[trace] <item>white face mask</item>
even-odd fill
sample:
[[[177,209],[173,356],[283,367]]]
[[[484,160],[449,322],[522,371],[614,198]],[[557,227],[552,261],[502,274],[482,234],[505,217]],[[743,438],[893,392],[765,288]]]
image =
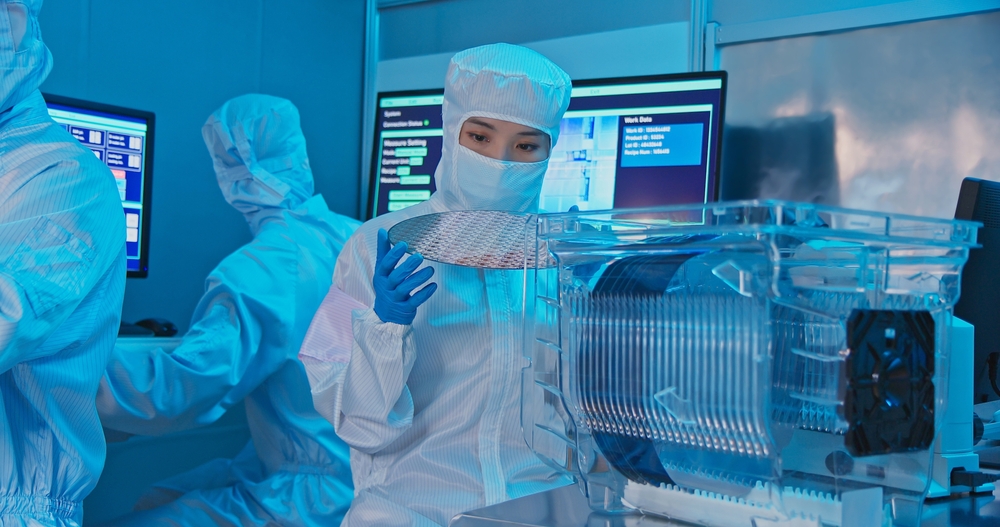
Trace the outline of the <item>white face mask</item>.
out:
[[[516,212],[537,212],[544,176],[547,169],[548,160],[532,163],[505,161],[495,159],[481,155],[461,145],[456,145],[456,153],[455,174],[462,200],[470,210],[498,210]]]

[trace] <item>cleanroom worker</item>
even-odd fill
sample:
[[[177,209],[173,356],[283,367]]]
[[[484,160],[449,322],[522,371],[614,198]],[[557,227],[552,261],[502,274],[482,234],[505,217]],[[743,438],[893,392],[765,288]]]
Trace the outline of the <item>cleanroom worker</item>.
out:
[[[105,443],[94,401],[97,386],[117,336],[125,282],[125,222],[117,187],[109,169],[50,117],[38,88],[51,70],[52,56],[42,41],[37,18],[42,1],[17,2],[0,0],[0,526],[78,526],[83,518],[82,502],[95,486],[104,465]]]
[[[473,209],[536,212],[549,153],[557,138],[560,122],[570,100],[571,82],[566,73],[546,58],[526,48],[504,43],[468,49],[453,56],[445,80],[442,157],[435,174],[437,191],[428,201],[379,217],[363,225],[349,241],[339,259],[332,288],[314,320],[300,356],[308,368],[316,409],[330,420],[350,447],[356,497],[343,525],[350,526],[446,525],[455,514],[567,484],[539,460],[526,445],[520,426],[520,376],[523,365],[521,301],[523,272],[435,264],[432,269],[417,255],[405,257],[402,244],[390,249],[384,230],[407,218],[435,212]]]
[[[246,217],[254,239],[224,259],[206,278],[206,291],[195,310],[191,328],[171,354],[157,347],[144,353],[116,348],[98,392],[98,408],[105,427],[134,434],[157,435],[211,423],[244,398],[252,440],[235,460],[217,460],[158,484],[155,492],[140,500],[144,509],[112,522],[116,525],[279,525],[292,526],[337,525],[353,497],[347,446],[336,436],[332,425],[314,411],[305,371],[296,356],[312,317],[329,288],[337,255],[360,222],[331,212],[321,195],[313,196],[314,186],[298,111],[290,101],[266,95],[245,95],[226,102],[207,121],[202,130],[225,199]]]

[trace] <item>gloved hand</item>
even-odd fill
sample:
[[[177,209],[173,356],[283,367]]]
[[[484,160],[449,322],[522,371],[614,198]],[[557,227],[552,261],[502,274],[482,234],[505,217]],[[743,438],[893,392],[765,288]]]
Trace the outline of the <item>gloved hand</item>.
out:
[[[389,244],[387,230],[379,229],[377,236],[377,257],[374,271],[373,284],[375,299],[373,309],[381,321],[405,325],[411,324],[415,317],[417,307],[426,301],[437,289],[437,283],[431,283],[413,293],[416,288],[432,277],[434,271],[431,266],[414,273],[424,260],[419,254],[412,255],[402,264],[397,267],[398,262],[406,252],[407,246],[402,242],[393,247]]]

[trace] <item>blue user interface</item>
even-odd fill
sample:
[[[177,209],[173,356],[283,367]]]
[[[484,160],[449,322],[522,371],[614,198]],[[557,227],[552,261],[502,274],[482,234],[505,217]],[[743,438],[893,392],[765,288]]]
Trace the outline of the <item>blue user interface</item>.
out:
[[[551,152],[540,201],[541,212],[562,212],[575,205],[582,211],[712,202],[718,197],[718,162],[725,93],[725,75],[722,71],[638,79],[610,79],[575,83],[570,104],[561,124],[559,141]],[[380,95],[369,209],[371,217],[401,209],[428,199],[435,189],[433,175],[440,157],[442,137],[441,92],[409,95],[398,93]]]
[[[402,209],[429,199],[435,188],[433,174],[440,160],[443,139],[441,106],[443,102],[443,95],[439,93],[430,95],[387,97],[380,97],[376,130],[376,154],[373,167],[373,185],[371,197],[374,201],[369,211],[370,217]]]
[[[118,187],[126,221],[127,271],[140,271],[141,267],[144,206],[143,200],[147,132],[148,124],[144,119],[63,105],[47,102],[49,115],[110,168]]]

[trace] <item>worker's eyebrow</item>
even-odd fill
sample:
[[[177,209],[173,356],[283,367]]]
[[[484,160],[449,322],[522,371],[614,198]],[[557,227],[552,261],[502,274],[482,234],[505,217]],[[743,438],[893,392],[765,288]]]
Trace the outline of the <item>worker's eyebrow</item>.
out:
[[[481,126],[496,131],[496,127],[484,121],[480,120],[476,118],[471,118],[467,120],[470,123]]]
[[[527,131],[518,132],[516,135],[523,136],[541,136],[548,135],[538,130],[529,130]]]

